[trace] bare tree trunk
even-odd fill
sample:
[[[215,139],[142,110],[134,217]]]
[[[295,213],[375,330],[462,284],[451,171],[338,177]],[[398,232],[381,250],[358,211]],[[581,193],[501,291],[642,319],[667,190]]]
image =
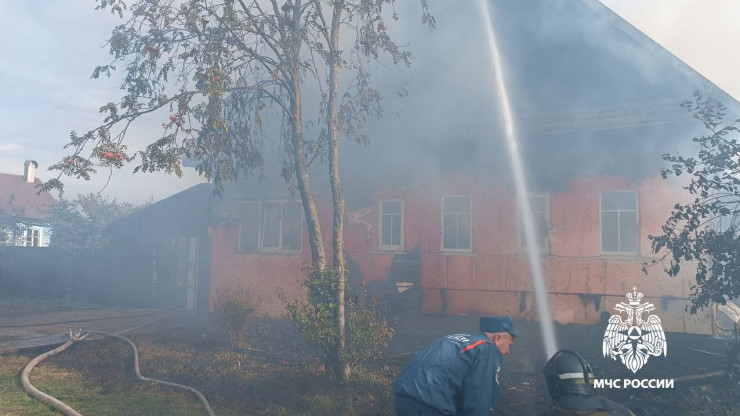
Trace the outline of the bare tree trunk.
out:
[[[337,328],[337,366],[336,370],[337,378],[343,383],[348,381],[351,369],[346,356],[346,332],[345,299],[347,273],[345,255],[344,227],[345,219],[345,205],[340,178],[339,155],[339,147],[338,143],[339,127],[337,111],[338,91],[338,67],[339,27],[344,1],[338,0],[334,2],[331,26],[330,62],[328,112],[329,148],[328,156],[333,206],[333,228],[332,241],[334,269],[338,276],[336,324]]]
[[[326,259],[320,225],[318,217],[318,213],[311,189],[311,185],[305,153],[303,140],[302,123],[300,102],[299,99],[292,105],[293,115],[292,151],[296,176],[296,182],[301,198],[307,225],[309,246],[310,246],[312,259],[312,266],[319,271],[324,271],[326,268]],[[300,97],[300,91],[298,91],[296,97]]]
[[[293,33],[291,39],[289,63],[290,67],[292,95],[290,105],[292,117],[292,125],[291,144],[297,185],[301,198],[307,225],[309,245],[311,250],[312,266],[317,270],[323,272],[326,268],[326,259],[317,208],[311,190],[311,185],[304,145],[302,123],[302,100],[300,80],[299,53],[301,40],[299,34]],[[300,1],[295,5],[293,21],[296,26],[300,17]]]

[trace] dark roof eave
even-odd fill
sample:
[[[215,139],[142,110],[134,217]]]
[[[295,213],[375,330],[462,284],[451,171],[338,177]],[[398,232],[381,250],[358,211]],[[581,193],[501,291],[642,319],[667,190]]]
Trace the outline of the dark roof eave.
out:
[[[731,118],[740,117],[740,102],[672,53],[631,24],[622,18],[598,0],[582,0],[582,2],[593,10],[602,17],[656,56],[671,65],[698,89],[703,91],[727,107],[736,116]]]

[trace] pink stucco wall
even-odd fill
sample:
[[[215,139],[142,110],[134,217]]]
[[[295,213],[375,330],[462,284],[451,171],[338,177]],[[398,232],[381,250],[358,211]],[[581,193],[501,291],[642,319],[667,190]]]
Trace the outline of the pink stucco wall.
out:
[[[684,311],[693,277],[691,267],[684,267],[680,276],[668,278],[660,264],[648,268],[647,275],[640,269],[654,258],[648,235],[658,234],[673,205],[686,196],[679,187],[670,187],[659,176],[637,184],[620,178],[602,177],[573,179],[565,191],[549,193],[549,251],[542,257],[552,316],[559,323],[597,323],[603,311],[614,313],[614,304],[627,301],[625,294],[635,287],[645,295],[645,300],[654,303],[667,331],[710,333],[712,329],[710,310],[692,316]],[[536,318],[530,271],[525,249],[520,248],[519,222],[514,195],[464,177],[457,177],[434,184],[434,188],[419,188],[403,191],[380,191],[375,196],[375,200],[402,198],[404,202],[404,251],[408,252],[418,245],[421,259],[421,283],[424,293],[423,309],[430,312],[506,314],[523,319]],[[600,191],[636,191],[638,196],[639,254],[602,254],[600,236]],[[466,253],[444,252],[441,247],[442,231],[441,207],[443,195],[472,195],[472,249]],[[352,257],[359,265],[366,280],[382,280],[387,278],[393,254],[377,251],[378,231],[378,209],[376,203],[364,219],[369,226],[351,228],[364,239],[375,244],[353,246]]]
[[[514,195],[503,189],[480,183],[468,177],[449,177],[429,186],[410,189],[376,191],[371,206],[351,213],[347,226],[347,253],[366,282],[387,280],[395,253],[379,250],[378,220],[380,200],[398,198],[404,201],[404,253],[419,247],[421,266],[421,284],[424,294],[423,309],[428,312],[506,314],[522,319],[535,319],[536,315],[526,251],[520,248],[519,222]],[[648,235],[658,234],[673,205],[684,196],[680,187],[670,187],[657,176],[640,183],[612,177],[574,178],[563,192],[549,192],[549,251],[542,257],[552,316],[559,323],[596,323],[604,311],[613,312],[615,303],[626,301],[625,294],[635,287],[653,304],[667,331],[710,333],[712,328],[711,313],[705,312],[692,316],[684,311],[693,277],[692,270],[686,266],[679,277],[668,278],[659,264],[649,268],[646,276],[640,269],[653,258]],[[248,285],[262,301],[260,313],[279,316],[285,308],[276,296],[276,288],[281,288],[289,298],[302,297],[302,290],[298,281],[303,276],[302,268],[311,259],[305,232],[302,254],[246,254],[237,252],[238,226],[213,227],[212,266],[212,293],[237,282]],[[600,238],[600,191],[638,191],[639,253],[628,255],[602,254]],[[442,251],[442,196],[470,195],[472,203],[472,249],[464,254]],[[331,207],[326,201],[320,203],[321,223],[328,255],[331,230]]]
[[[311,263],[311,255],[304,223],[302,249],[301,253],[244,253],[238,251],[239,231],[239,223],[234,220],[225,225],[211,227],[212,236],[211,295],[212,301],[220,292],[236,286],[248,287],[258,304],[257,312],[262,315],[277,317],[284,314],[285,306],[278,296],[278,290],[282,291],[288,300],[303,298],[304,292],[300,282],[305,276],[304,269]],[[331,235],[331,206],[319,203],[320,221],[326,243],[324,248],[329,262],[331,259],[331,247],[328,243]]]

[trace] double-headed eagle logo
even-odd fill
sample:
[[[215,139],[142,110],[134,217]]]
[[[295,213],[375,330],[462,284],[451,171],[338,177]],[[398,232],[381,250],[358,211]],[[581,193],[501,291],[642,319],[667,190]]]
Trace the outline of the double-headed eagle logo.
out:
[[[655,310],[655,306],[650,303],[640,303],[644,293],[638,293],[636,287],[633,287],[633,292],[625,294],[629,303],[620,302],[613,308],[620,313],[610,317],[603,339],[603,355],[616,360],[618,356],[624,365],[635,373],[645,364],[650,356],[667,355],[667,347],[665,335],[659,317],[655,315],[649,315],[646,321],[642,319],[643,314]],[[626,311],[627,319],[623,320],[621,314]]]

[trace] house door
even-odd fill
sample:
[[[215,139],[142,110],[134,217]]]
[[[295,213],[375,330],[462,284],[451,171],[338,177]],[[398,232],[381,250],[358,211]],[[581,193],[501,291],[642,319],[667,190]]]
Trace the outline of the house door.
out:
[[[197,251],[198,253],[198,242],[197,237],[175,237],[176,255],[176,295],[179,303],[184,304],[190,310],[195,311],[196,309],[198,270]]]

